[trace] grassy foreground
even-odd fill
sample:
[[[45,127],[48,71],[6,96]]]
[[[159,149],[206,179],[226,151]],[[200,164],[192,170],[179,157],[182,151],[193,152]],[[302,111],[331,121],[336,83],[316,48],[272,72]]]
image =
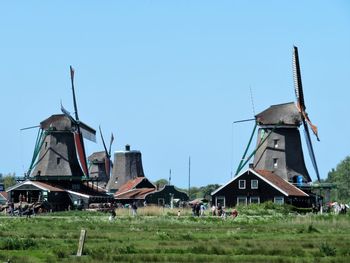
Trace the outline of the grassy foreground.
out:
[[[160,210],[156,216],[149,216],[154,212],[139,209],[139,216],[135,218],[128,216],[128,209],[118,213],[117,219],[112,222],[107,221],[109,214],[93,212],[78,212],[60,213],[26,219],[0,216],[0,262],[5,262],[9,259],[13,262],[350,262],[350,216],[316,215],[290,215],[284,209],[274,210],[259,206],[241,209],[239,217],[234,220],[208,217],[196,218],[189,216],[190,210],[182,211],[181,217],[174,216],[178,211]],[[78,242],[81,229],[87,229],[87,237],[83,256],[79,258],[73,256],[77,251]]]

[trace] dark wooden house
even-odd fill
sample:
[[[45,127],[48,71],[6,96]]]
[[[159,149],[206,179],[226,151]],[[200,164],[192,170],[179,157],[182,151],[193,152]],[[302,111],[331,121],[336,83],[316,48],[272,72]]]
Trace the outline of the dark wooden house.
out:
[[[261,203],[269,201],[279,204],[289,204],[300,207],[310,207],[310,199],[309,195],[301,190],[278,175],[270,171],[248,169],[235,177],[227,183],[216,190],[212,194],[212,203],[216,205],[220,204],[225,207],[234,207],[240,205],[245,205],[255,203]]]

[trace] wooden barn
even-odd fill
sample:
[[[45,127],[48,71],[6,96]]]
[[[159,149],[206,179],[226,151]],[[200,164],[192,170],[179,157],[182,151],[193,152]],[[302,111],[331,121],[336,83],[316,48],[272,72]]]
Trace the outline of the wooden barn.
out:
[[[165,185],[162,189],[158,189],[145,177],[138,177],[129,181],[121,186],[119,190],[114,194],[117,203],[126,204],[132,204],[133,202],[137,202],[139,206],[146,205],[153,205],[164,206],[168,205],[171,206],[171,199],[174,203],[174,201],[181,202],[188,201],[188,196],[186,193],[179,191],[172,185]]]
[[[155,191],[156,187],[145,177],[137,177],[134,179],[132,179],[128,181],[120,187],[118,191],[114,194],[115,200],[119,203],[124,204],[132,204],[133,202],[137,202],[139,206],[143,205],[147,194]]]
[[[248,169],[235,177],[226,184],[222,186],[213,192],[212,193],[212,203],[216,205],[220,204],[224,207],[234,207],[240,205],[245,205],[255,203],[262,203],[267,201],[271,201],[278,204],[289,204],[300,207],[308,207],[311,205],[309,195],[279,176],[270,171]]]

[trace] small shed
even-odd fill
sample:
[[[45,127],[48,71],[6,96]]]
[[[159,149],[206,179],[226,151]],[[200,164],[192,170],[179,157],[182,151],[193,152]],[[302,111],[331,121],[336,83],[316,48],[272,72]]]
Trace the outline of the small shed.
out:
[[[16,203],[20,202],[33,203],[43,201],[48,201],[51,205],[53,210],[60,210],[61,206],[63,206],[66,202],[70,203],[66,193],[64,189],[54,186],[50,184],[37,181],[26,180],[8,188],[6,192],[8,193],[8,199],[12,202]]]
[[[311,203],[310,196],[306,193],[284,179],[270,171],[248,169],[235,177],[227,183],[211,193],[212,199],[212,203],[217,206],[219,204],[225,207],[234,207],[238,205],[246,205],[256,203],[262,203],[267,201],[271,201],[278,204],[291,204],[298,207],[310,207]]]
[[[167,205],[171,206],[171,200],[176,200],[179,202],[185,202],[189,200],[189,198],[187,194],[181,191],[177,190],[174,186],[175,185],[165,185],[162,189],[153,192],[146,195],[145,200],[147,204],[155,204],[159,206],[163,206]]]
[[[30,180],[25,181],[17,184],[7,189],[8,196],[8,200],[15,203],[21,202],[32,203],[46,201],[50,204],[52,211],[58,211],[65,210],[69,207],[88,208],[89,203],[102,203],[113,202],[113,197],[109,196],[105,191],[95,187],[95,188],[81,181],[75,182],[46,182]]]

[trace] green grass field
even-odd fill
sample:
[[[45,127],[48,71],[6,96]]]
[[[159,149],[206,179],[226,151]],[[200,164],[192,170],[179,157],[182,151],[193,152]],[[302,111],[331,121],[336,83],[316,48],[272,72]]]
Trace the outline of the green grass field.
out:
[[[0,262],[5,262],[9,259],[13,262],[350,262],[350,215],[318,215],[290,215],[284,209],[276,210],[258,206],[253,209],[249,208],[242,209],[238,218],[234,220],[209,217],[194,218],[189,215],[191,211],[182,211],[181,217],[174,216],[177,211],[159,210],[159,215],[149,216],[150,212],[139,210],[139,215],[135,218],[128,216],[128,210],[118,211],[117,219],[112,222],[107,221],[109,214],[93,212],[70,212],[53,214],[31,218],[13,218],[0,216]],[[77,251],[80,229],[87,229],[87,236],[83,256],[79,258],[73,256]]]

